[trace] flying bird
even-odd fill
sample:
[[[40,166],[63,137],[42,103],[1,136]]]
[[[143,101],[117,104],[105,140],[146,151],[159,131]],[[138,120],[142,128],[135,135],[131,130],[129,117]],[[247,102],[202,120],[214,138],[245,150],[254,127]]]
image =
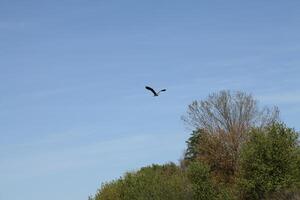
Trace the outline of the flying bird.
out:
[[[167,90],[165,89],[163,89],[158,92],[157,92],[152,88],[148,86],[145,86],[146,89],[151,91],[152,92],[154,96],[158,96],[160,92],[163,92]]]

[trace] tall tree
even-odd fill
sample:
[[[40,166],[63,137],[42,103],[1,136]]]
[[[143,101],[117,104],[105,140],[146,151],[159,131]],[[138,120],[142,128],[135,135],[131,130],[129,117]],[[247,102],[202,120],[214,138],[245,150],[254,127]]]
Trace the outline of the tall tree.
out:
[[[263,127],[278,121],[279,116],[279,112],[277,108],[267,108],[269,107],[260,108],[257,101],[249,94],[239,91],[235,92],[225,91],[219,91],[221,92],[209,95],[207,99],[193,102],[188,107],[187,113],[182,118],[187,125],[195,130],[187,142],[188,146],[185,156],[186,160],[196,159],[206,162],[210,167],[219,177],[227,182],[231,180],[232,177],[238,169],[238,164],[237,162],[241,146],[247,140],[247,132],[253,127]]]
[[[232,92],[228,90],[225,90],[209,95],[207,99],[199,101],[194,101],[188,106],[187,113],[182,118],[185,123],[190,127],[196,130],[199,129],[204,129],[210,132],[217,132],[221,130],[227,132],[243,132],[251,127],[261,127],[271,123],[278,120],[279,111],[276,107],[272,108],[264,107],[259,109],[258,101],[253,98],[251,94],[249,94],[240,91]]]

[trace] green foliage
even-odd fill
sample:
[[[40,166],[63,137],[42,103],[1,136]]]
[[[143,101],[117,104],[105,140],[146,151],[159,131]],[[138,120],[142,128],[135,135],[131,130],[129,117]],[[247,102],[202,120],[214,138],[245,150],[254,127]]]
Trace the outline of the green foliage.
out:
[[[139,171],[127,173],[121,178],[102,185],[101,189],[96,193],[94,200],[203,200],[209,199],[214,200],[221,200],[232,199],[225,189],[220,187],[216,187],[212,181],[209,168],[206,165],[199,162],[191,162],[186,171],[172,163],[164,165],[154,165],[142,168]]]
[[[192,185],[193,193],[193,199],[198,200],[203,200],[212,199],[210,200],[216,199],[216,194],[214,190],[213,185],[210,178],[209,170],[208,166],[205,165],[199,162],[194,162],[189,165],[189,166],[187,170],[187,174]]]
[[[193,131],[193,132],[188,140],[187,142],[186,140],[187,145],[187,149],[186,150],[184,159],[187,160],[195,160],[197,156],[198,152],[198,144],[201,136],[201,132],[200,130],[198,131]]]
[[[102,183],[101,190],[100,188],[94,198],[94,200],[122,200],[121,195],[120,195],[122,191],[122,186],[121,181],[111,181],[111,182],[103,184]]]
[[[225,184],[232,183],[235,177],[234,177],[237,170],[238,160],[238,149],[239,143],[237,146],[235,143],[237,135],[234,133],[228,133],[221,131],[217,133],[212,134],[200,128],[197,132],[195,130],[187,142],[188,146],[183,164],[187,165],[191,162],[195,161],[199,161],[206,164],[210,167],[211,172],[214,174],[214,178],[221,182]]]
[[[239,187],[242,199],[262,199],[271,193],[282,189],[291,187],[294,185],[299,185],[299,147],[297,143],[298,134],[293,130],[285,126],[285,125],[277,123],[263,129],[253,129],[250,133],[248,142],[243,147],[240,157],[240,170]]]
[[[186,200],[190,199],[190,188],[188,185],[188,179],[179,167],[172,163],[171,164],[161,165],[153,165],[149,167],[145,167],[137,172],[128,173],[122,178],[116,181],[111,182],[103,185],[96,195],[94,200],[160,200],[164,199],[173,200]]]
[[[269,200],[300,200],[300,189],[294,188],[288,188],[290,189],[286,189],[278,191],[277,191],[269,195],[268,195],[266,199]]]

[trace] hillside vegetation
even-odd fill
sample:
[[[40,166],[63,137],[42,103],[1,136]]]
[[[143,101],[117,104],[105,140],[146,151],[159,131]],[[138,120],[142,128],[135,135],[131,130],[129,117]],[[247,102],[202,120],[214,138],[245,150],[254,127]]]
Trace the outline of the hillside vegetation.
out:
[[[255,200],[265,199],[286,200],[300,200],[300,157],[299,134],[293,129],[286,126],[279,118],[279,108],[260,107],[257,102],[251,95],[241,92],[222,91],[210,95],[204,100],[191,102],[186,113],[182,118],[187,125],[193,130],[188,140],[185,155],[178,165],[171,163],[159,165],[146,166],[135,172],[129,172],[120,178],[103,184],[94,196],[88,198],[92,200],[227,200],[240,200],[244,199]]]

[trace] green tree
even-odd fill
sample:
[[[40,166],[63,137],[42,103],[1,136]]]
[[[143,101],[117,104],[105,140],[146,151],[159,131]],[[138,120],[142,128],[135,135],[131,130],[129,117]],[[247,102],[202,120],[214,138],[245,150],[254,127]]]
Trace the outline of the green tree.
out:
[[[171,200],[191,200],[191,188],[189,184],[188,179],[183,171],[179,167],[172,163],[168,164],[162,165],[153,165],[149,167],[142,167],[139,171],[135,172],[126,173],[125,176],[117,180],[103,185],[96,195],[94,200],[162,200],[166,199]]]
[[[192,162],[187,169],[187,173],[188,177],[192,184],[193,194],[193,199],[196,200],[206,200],[208,199],[212,200],[217,198],[217,196],[214,190],[213,185],[210,178],[209,167],[206,165],[202,163],[198,162]]]
[[[100,189],[97,192],[93,200],[122,200],[121,194],[122,192],[122,187],[121,180],[116,180],[106,183],[104,183],[102,184]]]
[[[278,120],[279,111],[276,107],[272,109],[267,107],[261,108],[258,106],[258,102],[249,94],[243,92],[219,91],[221,92],[211,94],[204,100],[191,102],[193,103],[189,105],[186,115],[182,118],[189,126],[195,129],[187,142],[188,146],[185,155],[185,163],[195,160],[198,160],[207,164],[219,180],[225,183],[229,183],[234,181],[236,172],[238,171],[238,159],[242,145],[247,139],[248,134],[247,133],[252,127],[262,127],[275,122]]]
[[[242,199],[264,199],[268,195],[286,188],[298,187],[300,179],[299,166],[299,145],[297,139],[299,134],[292,129],[288,128],[283,124],[276,123],[264,128],[256,128],[251,131],[249,135],[249,140],[243,147],[240,158],[240,170],[239,187]]]
[[[200,129],[196,131],[193,131],[191,135],[187,141],[186,140],[187,145],[187,148],[185,152],[184,159],[190,161],[195,161],[199,153],[198,146],[199,142],[201,139],[201,138],[203,131],[204,130]]]

